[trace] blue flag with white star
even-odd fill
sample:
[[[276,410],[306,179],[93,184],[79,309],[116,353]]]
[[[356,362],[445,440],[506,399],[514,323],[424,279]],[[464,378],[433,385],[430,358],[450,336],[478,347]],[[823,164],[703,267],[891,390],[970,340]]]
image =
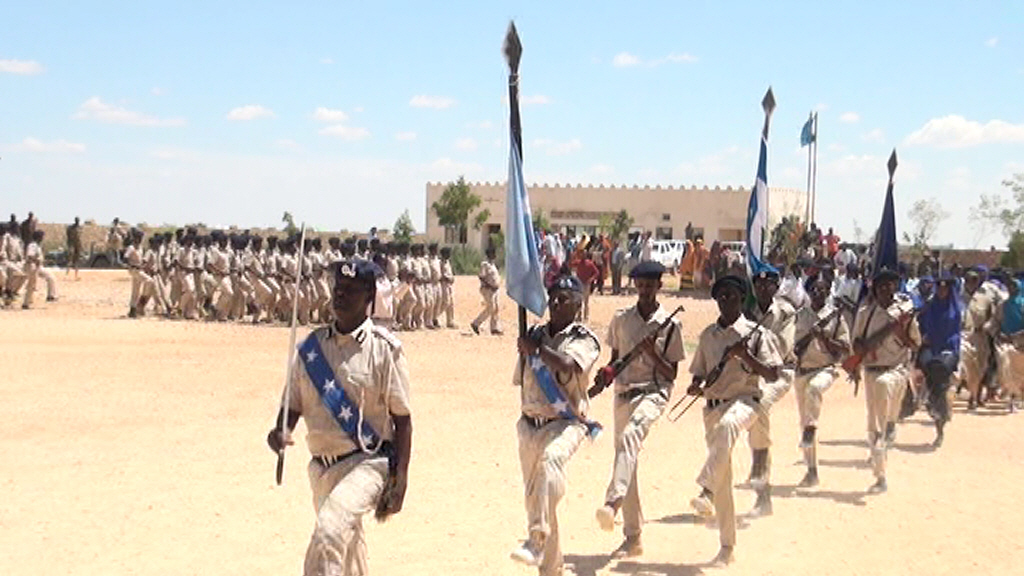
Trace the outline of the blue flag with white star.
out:
[[[747,272],[751,278],[763,270],[770,268],[763,260],[763,241],[768,219],[767,152],[766,135],[762,134],[756,180],[752,189],[748,205],[746,234],[747,244]]]
[[[513,134],[510,152],[506,210],[507,214],[505,248],[506,290],[511,299],[537,316],[543,316],[546,309],[547,301],[538,249],[533,226],[528,194],[523,178],[521,157]]]

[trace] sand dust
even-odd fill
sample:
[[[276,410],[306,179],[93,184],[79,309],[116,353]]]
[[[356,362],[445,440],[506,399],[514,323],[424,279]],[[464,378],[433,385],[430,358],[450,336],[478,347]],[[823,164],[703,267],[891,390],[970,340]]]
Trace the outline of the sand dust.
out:
[[[301,430],[287,460],[284,487],[274,486],[274,456],[263,443],[274,416],[284,379],[287,328],[126,318],[129,283],[125,272],[83,271],[81,282],[61,282],[62,299],[30,311],[0,310],[0,490],[0,575],[261,575],[298,574],[314,520]],[[1003,414],[1003,407],[966,415],[960,402],[941,451],[930,450],[933,430],[923,413],[904,423],[889,459],[889,494],[865,496],[872,479],[866,460],[864,403],[843,380],[827,394],[820,434],[821,487],[810,491],[793,488],[802,476],[794,394],[781,401],[773,416],[775,516],[742,521],[733,574],[1024,574],[1024,531],[1020,523],[1024,468],[1020,432],[1024,416]],[[504,337],[467,335],[469,330],[401,333],[410,365],[414,412],[414,453],[405,510],[382,526],[366,517],[372,574],[527,575],[535,572],[510,562],[508,554],[526,534],[515,430],[519,392],[509,384],[515,357],[515,309],[503,298]],[[651,432],[642,455],[640,482],[646,520],[643,557],[623,561],[609,560],[622,535],[600,531],[593,518],[609,477],[612,453],[610,393],[593,405],[593,413],[610,432],[578,452],[569,466],[569,489],[559,510],[567,573],[684,575],[722,571],[706,568],[718,547],[717,530],[695,521],[686,504],[697,490],[694,480],[706,454],[698,411],[673,424],[664,419]],[[716,316],[713,302],[664,295],[665,305],[685,304],[684,322],[690,350],[698,332]],[[464,328],[480,308],[476,279],[459,277],[456,287],[458,321]],[[613,310],[631,303],[630,297],[594,297],[591,326],[602,338]],[[746,444],[736,447],[736,477],[745,477],[750,463]],[[753,492],[737,489],[737,510],[750,510]]]

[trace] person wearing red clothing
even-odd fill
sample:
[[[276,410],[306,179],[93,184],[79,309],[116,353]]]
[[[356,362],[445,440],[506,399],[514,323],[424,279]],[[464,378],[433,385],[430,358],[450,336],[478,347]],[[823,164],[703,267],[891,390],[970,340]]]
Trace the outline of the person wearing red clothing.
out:
[[[830,260],[834,258],[838,250],[840,239],[834,232],[832,228],[830,227],[827,235],[823,238],[827,252],[827,255]]]
[[[595,282],[599,277],[600,273],[589,252],[584,252],[581,260],[576,264],[575,273],[581,282],[583,289],[583,305],[581,309],[582,319],[585,321],[589,320],[589,299]]]

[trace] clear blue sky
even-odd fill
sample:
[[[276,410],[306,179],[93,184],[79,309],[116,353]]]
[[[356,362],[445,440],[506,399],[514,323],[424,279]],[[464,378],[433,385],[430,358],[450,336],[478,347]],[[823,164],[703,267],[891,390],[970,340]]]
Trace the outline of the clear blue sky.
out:
[[[879,1],[851,2],[452,2],[304,2],[6,2],[0,28],[0,213],[34,211],[45,221],[67,221],[76,215],[105,222],[116,215],[131,222],[275,225],[284,209],[323,229],[389,227],[406,207],[422,230],[427,180],[504,180],[507,170],[506,68],[499,49],[509,18],[515,18],[524,46],[522,78],[525,173],[528,182],[751,186],[761,120],[760,99],[770,83],[778,101],[770,135],[769,185],[804,188],[807,152],[799,148],[799,131],[810,110],[819,110],[818,222],[852,238],[855,221],[869,234],[880,218],[888,153],[896,146],[901,161],[895,189],[899,228],[908,227],[906,213],[916,199],[937,198],[952,215],[939,227],[937,240],[965,246],[1004,244],[1000,234],[971,224],[967,215],[980,194],[1000,192],[1000,181],[1024,168],[1024,2]]]

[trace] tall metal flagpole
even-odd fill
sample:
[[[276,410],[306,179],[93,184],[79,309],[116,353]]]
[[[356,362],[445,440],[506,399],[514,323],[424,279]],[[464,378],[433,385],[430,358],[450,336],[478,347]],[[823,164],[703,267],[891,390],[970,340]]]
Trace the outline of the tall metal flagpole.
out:
[[[807,179],[806,199],[805,200],[805,225],[808,225],[812,218],[811,177],[812,179],[812,155],[815,138],[812,138],[812,142],[808,142],[808,156]],[[814,136],[813,111],[809,113],[808,122],[811,122],[812,133],[812,137]]]
[[[503,46],[503,51],[510,70],[508,82],[510,113],[510,125],[513,142],[519,154],[520,161],[522,162],[523,156],[521,122],[519,107],[519,82],[518,70],[522,53],[522,46],[514,22],[510,22]],[[519,337],[525,336],[527,324],[526,310],[524,306],[518,305],[518,319]]]
[[[810,221],[807,223],[813,222],[816,216],[816,180],[817,160],[818,138],[818,114],[814,112],[813,119],[813,130],[814,138],[811,144],[813,148],[812,176],[811,179],[811,206]]]
[[[303,221],[300,231],[300,242],[298,252],[298,264],[295,282],[295,291],[293,297],[293,307],[290,324],[290,331],[286,370],[284,394],[280,411],[281,417],[280,431],[281,441],[276,468],[276,481],[278,485],[282,484],[283,477],[285,448],[289,438],[287,409],[290,404],[290,387],[297,349],[295,344],[296,340],[296,323],[298,303],[298,292],[303,272],[302,265],[304,260],[305,226]]]

